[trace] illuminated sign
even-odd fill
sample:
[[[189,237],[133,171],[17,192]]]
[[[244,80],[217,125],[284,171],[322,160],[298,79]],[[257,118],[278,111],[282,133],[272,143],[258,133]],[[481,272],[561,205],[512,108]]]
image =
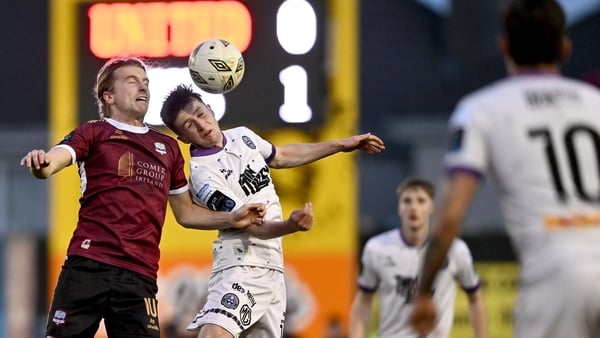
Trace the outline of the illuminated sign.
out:
[[[162,100],[169,90],[181,83],[193,84],[186,67],[189,53],[200,41],[216,37],[231,41],[242,51],[246,66],[244,78],[238,88],[228,94],[216,96],[202,93],[203,97],[215,110],[223,127],[243,125],[260,129],[286,127],[318,128],[324,121],[326,90],[323,71],[325,6],[321,0],[227,0],[229,1],[119,2],[85,3],[79,4],[79,58],[80,62],[79,87],[85,89],[80,92],[80,120],[97,119],[97,109],[89,95],[92,91],[97,71],[109,57],[133,55],[149,58],[153,67],[149,73],[151,94],[150,105],[146,121],[151,124],[162,124],[158,113]]]
[[[108,58],[121,55],[135,55],[147,57],[187,57],[190,51],[190,46],[194,46],[200,41],[214,37],[221,37],[231,42],[239,48],[242,52],[246,50],[252,38],[252,17],[245,5],[237,1],[198,1],[192,2],[105,3],[92,4],[88,9],[89,22],[89,48],[93,55],[100,58]]]

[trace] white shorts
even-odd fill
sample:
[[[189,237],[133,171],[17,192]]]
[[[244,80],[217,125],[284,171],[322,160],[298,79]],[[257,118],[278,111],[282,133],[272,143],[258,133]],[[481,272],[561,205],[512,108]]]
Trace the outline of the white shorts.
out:
[[[555,274],[532,283],[522,282],[519,288],[519,293],[515,311],[515,319],[514,338],[594,338],[600,337],[600,265],[588,266],[583,267],[573,266],[560,268]]]
[[[208,289],[207,302],[188,327],[189,331],[198,330],[203,324],[215,324],[225,329],[235,337],[278,338],[282,337],[286,305],[286,294],[284,276],[282,272],[266,268],[242,266],[231,268],[211,274]]]

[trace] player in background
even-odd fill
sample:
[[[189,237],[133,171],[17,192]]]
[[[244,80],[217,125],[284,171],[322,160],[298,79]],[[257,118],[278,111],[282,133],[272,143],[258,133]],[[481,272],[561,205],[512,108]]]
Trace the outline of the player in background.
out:
[[[464,215],[485,173],[489,173],[497,188],[507,230],[518,255],[520,266],[519,292],[514,314],[514,336],[520,338],[600,338],[600,92],[591,85],[560,75],[560,64],[569,54],[571,47],[565,29],[565,14],[556,0],[515,0],[509,2],[502,17],[502,37],[499,44],[504,56],[509,76],[468,95],[460,101],[450,120],[449,125],[452,137],[445,159],[447,174],[446,190],[422,268],[412,316],[412,324],[417,331],[423,334],[433,329],[437,312],[431,294],[435,277],[443,263],[451,243],[458,233]]]
[[[28,167],[35,178],[45,179],[74,163],[78,164],[81,186],[79,219],[67,250],[67,255],[56,286],[47,322],[46,335],[50,337],[94,337],[102,318],[109,337],[160,337],[156,298],[157,288],[156,282],[159,257],[159,245],[168,200],[178,222],[186,227],[199,229],[244,228],[254,223],[261,224],[265,205],[249,204],[231,213],[209,211],[193,204],[184,172],[184,162],[176,140],[146,126],[143,121],[150,100],[145,63],[136,58],[121,58],[108,60],[99,71],[95,88],[98,106],[105,119],[83,123],[47,152],[39,149],[31,150],[21,159],[21,165]]]
[[[167,96],[161,110],[162,121],[178,135],[180,141],[190,143],[191,160],[190,183],[192,196],[196,203],[211,210],[234,211],[245,203],[256,202],[266,204],[265,223],[258,227],[258,231],[232,229],[219,231],[218,237],[213,246],[213,265],[206,304],[187,329],[199,331],[198,337],[256,337],[265,338],[282,336],[286,304],[286,295],[283,272],[282,236],[302,229],[277,225],[282,219],[282,209],[270,175],[270,168],[289,168],[303,165],[340,152],[347,152],[359,149],[371,154],[381,152],[384,148],[383,142],[376,136],[368,133],[343,139],[318,143],[293,144],[275,146],[246,127],[239,127],[222,131],[210,107],[188,86],[180,85]]]
[[[434,187],[430,182],[417,178],[406,179],[396,190],[398,200],[397,212],[401,222],[398,228],[386,231],[369,239],[364,246],[361,261],[361,271],[358,281],[358,288],[351,309],[349,338],[367,338],[375,293],[379,293],[379,322],[377,335],[379,338],[418,337],[411,328],[409,318],[420,265],[425,248],[428,243],[430,228],[430,220],[434,207]],[[430,337],[448,337],[453,323],[457,281],[465,292],[468,298],[470,316],[475,338],[487,338],[487,323],[480,279],[474,268],[472,257],[467,245],[461,239],[454,239],[444,264],[433,286],[435,304],[440,310],[440,316]]]

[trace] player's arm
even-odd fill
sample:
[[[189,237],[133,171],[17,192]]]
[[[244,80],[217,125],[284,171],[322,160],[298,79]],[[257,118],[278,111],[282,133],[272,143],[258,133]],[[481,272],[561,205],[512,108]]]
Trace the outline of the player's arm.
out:
[[[306,231],[310,230],[313,224],[313,212],[311,202],[306,202],[303,209],[298,209],[293,211],[288,219],[284,221],[266,221],[261,225],[250,225],[245,230],[246,232],[255,237],[262,239],[266,239],[275,238],[301,231]]]
[[[460,228],[461,222],[479,183],[479,178],[469,173],[457,172],[448,178],[445,187],[444,196],[441,203],[439,216],[434,223],[429,243],[426,250],[419,277],[411,318],[411,324],[417,333],[424,335],[432,331],[436,321],[436,310],[432,298],[432,288],[436,275],[443,263],[450,247]]]
[[[487,329],[487,321],[484,298],[481,288],[479,288],[472,292],[467,293],[469,305],[469,312],[470,320],[472,325],[475,338],[488,338]]]
[[[368,330],[371,318],[373,298],[374,298],[374,293],[366,292],[359,289],[356,294],[352,303],[350,317],[349,338],[363,338],[367,337],[367,330]]]
[[[213,211],[203,207],[194,204],[188,190],[183,193],[169,196],[169,203],[176,219],[183,227],[202,230],[215,230],[229,228],[242,228],[247,227],[253,224],[257,225],[262,224],[265,213],[265,208],[263,203],[250,203],[246,204],[232,212],[225,212]]]
[[[54,147],[47,152],[43,150],[35,149],[30,151],[21,159],[20,164],[29,168],[32,175],[37,178],[41,179],[45,179],[49,177],[72,163],[72,155],[68,150],[62,147]]]
[[[273,168],[291,168],[306,164],[340,152],[349,152],[359,149],[371,154],[379,153],[385,149],[383,141],[377,136],[370,133],[355,135],[347,138],[336,140],[314,143],[308,143],[290,144],[282,146],[277,146],[275,155],[269,166]]]

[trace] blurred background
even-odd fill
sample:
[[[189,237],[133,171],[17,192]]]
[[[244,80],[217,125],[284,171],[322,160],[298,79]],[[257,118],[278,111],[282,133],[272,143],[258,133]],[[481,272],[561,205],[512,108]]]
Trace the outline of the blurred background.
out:
[[[18,162],[32,148],[48,149],[82,121],[97,118],[92,92],[96,71],[108,57],[132,53],[150,59],[155,67],[150,74],[152,98],[147,123],[162,128],[156,112],[164,93],[178,83],[190,81],[186,68],[187,56],[196,43],[213,36],[228,39],[242,49],[247,68],[243,83],[228,95],[205,96],[210,104],[222,111],[221,127],[247,125],[274,143],[310,142],[347,136],[357,132],[374,132],[386,142],[387,150],[379,155],[341,154],[302,168],[273,172],[286,214],[309,199],[315,206],[316,228],[285,239],[286,262],[302,299],[297,306],[289,337],[332,338],[345,336],[362,246],[370,236],[397,226],[395,188],[407,176],[420,176],[439,183],[447,119],[460,96],[504,75],[503,63],[495,44],[498,31],[497,11],[503,0],[266,0],[117,2],[85,0],[5,0],[0,2],[1,79],[0,117],[0,337],[21,338],[42,337],[47,305],[71,234],[76,223],[79,182],[74,167],[46,181],[35,180]],[[485,285],[492,337],[509,337],[516,272],[514,256],[506,238],[493,190],[485,183],[464,224],[461,235],[470,247]],[[210,267],[210,244],[215,234],[180,229],[169,214],[165,223],[159,281],[163,329],[171,326],[177,305],[170,292]],[[596,0],[561,0],[567,14],[574,52],[563,68],[564,74],[600,85],[600,2]],[[453,337],[470,337],[465,300],[459,298]],[[163,333],[165,337],[176,337],[176,330]]]

